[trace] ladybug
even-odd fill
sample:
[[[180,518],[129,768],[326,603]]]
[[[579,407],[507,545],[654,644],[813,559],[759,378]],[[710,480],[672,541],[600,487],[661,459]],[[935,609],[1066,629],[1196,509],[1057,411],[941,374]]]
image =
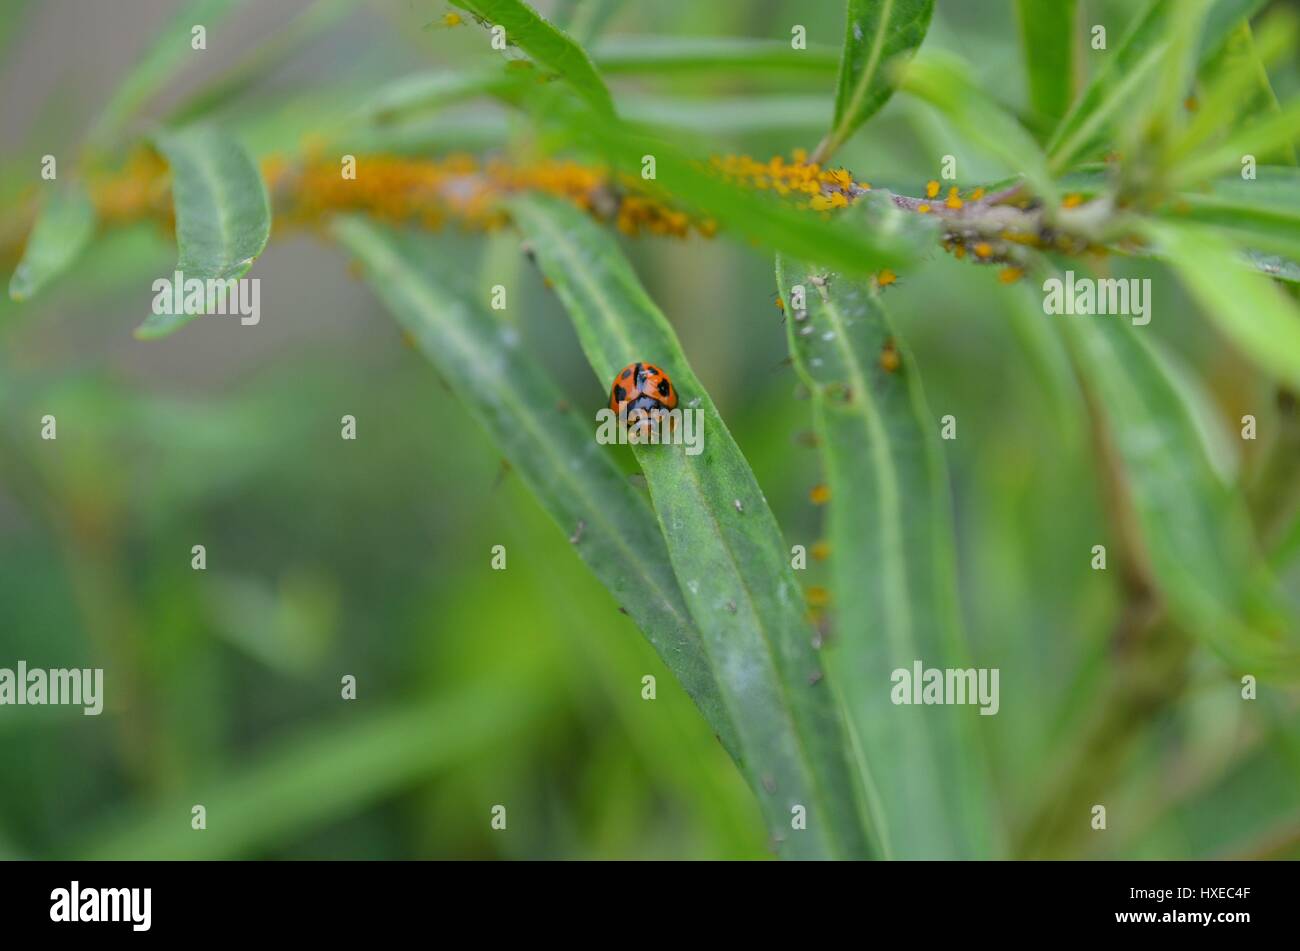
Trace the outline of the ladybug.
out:
[[[658,410],[671,410],[679,404],[677,391],[664,371],[651,364],[637,362],[626,366],[617,375],[612,385],[609,406],[611,410],[628,418],[638,411],[645,415],[633,421],[637,428],[644,431],[650,428],[648,414]]]

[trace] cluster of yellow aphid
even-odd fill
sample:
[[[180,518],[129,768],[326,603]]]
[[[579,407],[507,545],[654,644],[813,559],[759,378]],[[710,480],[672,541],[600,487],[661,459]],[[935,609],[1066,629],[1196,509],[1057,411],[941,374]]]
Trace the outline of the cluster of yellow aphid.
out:
[[[855,181],[851,172],[844,168],[824,168],[816,163],[810,163],[804,150],[796,148],[789,161],[778,154],[766,162],[759,162],[746,155],[713,157],[709,164],[725,181],[761,190],[769,190],[779,196],[803,199],[811,209],[823,211],[846,207],[871,187],[868,183]]]
[[[522,164],[458,154],[436,159],[387,155],[359,155],[354,176],[342,175],[338,158],[317,156],[294,162],[272,156],[261,166],[274,204],[276,228],[316,225],[335,213],[354,211],[431,228],[452,224],[475,230],[496,229],[509,221],[503,201],[516,193],[537,192],[560,196],[628,235],[686,236],[693,231],[709,238],[718,230],[712,219],[698,219],[644,189],[637,178],[611,175],[608,169],[568,160],[543,160]],[[825,167],[808,161],[806,153],[797,149],[788,160],[779,154],[762,163],[746,155],[713,157],[706,165],[725,182],[749,187],[825,214],[847,206],[872,188],[841,167]],[[1032,231],[982,235],[962,228],[965,207],[986,197],[983,187],[966,192],[930,180],[921,199],[900,199],[915,213],[942,216],[946,222],[942,246],[956,257],[1002,266],[1001,279],[1010,283],[1022,275],[1014,245],[1060,248],[1061,239]],[[148,217],[172,220],[166,166],[152,151],[138,153],[117,174],[92,180],[92,193],[101,220],[111,224]],[[887,269],[875,275],[878,288],[896,283],[897,275]],[[1080,195],[1068,195],[1063,204],[1069,209],[1083,202]]]

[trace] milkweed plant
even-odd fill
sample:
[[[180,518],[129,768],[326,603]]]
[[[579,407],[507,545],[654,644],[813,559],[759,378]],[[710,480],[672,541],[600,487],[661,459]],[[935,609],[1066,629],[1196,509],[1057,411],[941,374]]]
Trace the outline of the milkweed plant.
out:
[[[19,339],[60,301],[60,284],[126,282],[146,309],[112,338],[139,366],[172,359],[190,324],[225,321],[234,337],[274,332],[276,301],[296,293],[288,276],[261,292],[258,260],[266,248],[312,238],[357,279],[426,364],[431,387],[411,413],[472,418],[534,501],[568,551],[609,592],[577,643],[606,639],[620,611],[641,631],[665,677],[606,667],[602,690],[628,693],[631,718],[656,717],[656,691],[683,690],[701,727],[748,788],[744,832],[784,859],[1300,855],[1300,407],[1300,97],[1295,9],[1258,0],[979,0],[848,0],[817,11],[779,3],[740,33],[708,30],[726,15],[670,3],[672,28],[657,35],[617,0],[415,2],[387,20],[429,63],[350,86],[307,109],[300,91],[267,81],[278,64],[379,13],[360,0],[318,0],[255,39],[239,34],[240,0],[186,0],[106,96],[80,140],[45,146],[39,122],[5,167],[0,253],[9,268],[2,477],[27,518],[71,537],[68,572],[98,612],[117,599],[98,542],[114,516],[102,491],[58,517],[57,457],[86,424],[73,409],[45,411],[30,368],[62,372]],[[385,752],[451,728],[460,700],[443,697],[315,740],[316,758],[264,766],[303,794],[339,782],[338,807],[304,803],[297,829],[380,795]],[[712,318],[708,300],[657,292],[645,256],[674,242],[769,274],[745,323],[725,344],[745,370],[724,380],[690,352]],[[267,816],[236,782],[210,794],[240,803],[203,834],[236,845],[176,845],[203,820],[201,788],[167,819],[144,810],[95,842],[94,855],[223,854],[260,843]],[[146,757],[148,730],[114,700],[132,660],[112,636],[94,642],[108,714],[124,720],[125,756]],[[560,591],[511,589],[509,544],[464,555],[495,599],[546,602]],[[1086,501],[1058,495],[1030,517],[1015,495],[1052,464],[1076,470]],[[781,393],[761,423],[787,450],[748,453],[744,392],[776,379]],[[1043,420],[1017,459],[995,457],[1011,401],[1027,398]],[[800,463],[799,516],[783,530],[764,491],[794,452]],[[485,790],[461,819],[509,836],[526,818]],[[998,573],[1018,573],[1020,590],[1059,585],[1055,611],[993,599]],[[120,253],[142,234],[169,241],[176,264],[144,273]],[[537,353],[526,328],[530,306],[561,308],[569,328]],[[147,591],[222,558],[196,538]],[[364,698],[366,678],[325,670],[321,689]],[[365,438],[366,419],[320,407],[345,441]],[[971,405],[954,401],[946,376],[957,363],[977,384]],[[383,564],[385,541],[358,530],[351,557]],[[963,27],[985,19],[997,44],[965,47]],[[962,295],[979,297],[984,330],[957,316]],[[214,53],[224,65],[197,83],[176,83]],[[220,437],[235,457],[252,428],[246,419]],[[756,156],[731,146],[752,127],[764,133]],[[462,59],[451,69],[426,52],[451,45]],[[229,604],[248,593],[213,588],[202,595]],[[440,247],[483,256],[477,271]],[[575,386],[557,367],[588,363]],[[995,463],[1005,496],[985,494]],[[910,165],[887,158],[908,140]]]

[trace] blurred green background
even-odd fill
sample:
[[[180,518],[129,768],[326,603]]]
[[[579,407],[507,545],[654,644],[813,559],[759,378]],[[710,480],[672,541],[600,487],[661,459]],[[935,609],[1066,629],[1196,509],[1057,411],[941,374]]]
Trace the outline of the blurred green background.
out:
[[[131,338],[176,250],[167,235],[147,225],[100,236],[71,276],[23,307],[0,299],[0,666],[105,667],[106,713],[91,719],[75,708],[0,707],[0,855],[7,857],[461,858],[760,857],[768,854],[761,822],[741,777],[669,673],[446,389],[331,245],[307,235],[277,235],[251,274],[262,279],[262,324],[202,320],[157,343]],[[887,295],[916,355],[935,413],[959,415],[959,439],[948,444],[967,627],[982,665],[1001,668],[1002,707],[990,728],[1000,808],[1010,828],[1026,821],[1102,694],[1118,601],[1113,578],[1089,569],[1090,546],[1108,540],[1080,403],[1066,367],[1040,364],[1022,338],[1037,329],[994,274],[936,253]],[[1299,850],[1300,728],[1293,701],[1239,702],[1214,658],[1198,656],[1190,690],[1142,731],[1110,799],[1111,833],[1078,842],[1079,856],[1178,857]],[[821,515],[807,494],[821,479],[776,306],[770,256],[728,240],[623,240],[749,460],[791,544],[819,540]],[[169,0],[7,2],[0,16],[1,207],[8,218],[35,192],[41,154],[71,164],[96,111],[178,6]],[[492,53],[460,32],[423,28],[447,10],[441,3],[392,0],[358,4],[331,29],[292,49],[215,112],[259,155],[297,150],[314,131],[346,132],[349,109],[385,80],[416,70],[490,65]],[[641,102],[709,150],[763,156],[815,145],[831,114],[834,73],[612,79],[618,101]],[[518,253],[517,237],[450,232],[438,237],[439,252],[508,290],[511,319],[577,406],[601,407],[606,387],[591,376],[556,300]],[[1255,413],[1264,432],[1276,415],[1271,387],[1213,334],[1160,265],[1116,262],[1116,274],[1153,277],[1157,312],[1150,328],[1207,388],[1210,424],[1232,434],[1242,413]],[[839,0],[611,3],[602,34],[789,38],[791,24],[806,25],[810,44],[839,49],[844,15]],[[927,108],[899,96],[839,156],[858,178],[915,195],[951,152],[966,187],[1012,172],[979,156]],[[939,2],[927,44],[959,53],[998,99],[1024,109],[1025,84],[1010,2]],[[251,5],[220,27],[152,112],[163,116],[305,8],[289,1]],[[480,99],[428,120],[423,150],[511,154],[523,121]],[[1084,3],[1117,37],[1132,4]],[[1272,77],[1282,99],[1300,85],[1295,59]],[[1249,472],[1256,448],[1231,439],[1240,467]],[[490,549],[505,544],[509,570],[489,570]],[[338,438],[342,414],[357,417],[357,441]],[[40,440],[42,415],[58,417],[58,440]],[[190,830],[190,807],[207,806],[207,831]],[[208,570],[190,570],[192,545],[206,545]],[[357,676],[358,700],[341,700],[340,677]],[[508,807],[508,830],[489,828],[493,805]],[[658,677],[658,700],[641,700],[643,675]],[[724,102],[762,96],[752,116]],[[1286,584],[1295,597],[1300,562],[1292,558]],[[560,17],[573,4],[537,3]]]

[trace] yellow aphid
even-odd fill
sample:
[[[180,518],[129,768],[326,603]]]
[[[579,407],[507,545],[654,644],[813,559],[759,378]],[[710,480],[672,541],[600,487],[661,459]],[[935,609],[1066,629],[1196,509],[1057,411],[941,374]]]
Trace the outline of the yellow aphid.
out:
[[[823,540],[815,543],[810,547],[809,552],[814,559],[818,561],[824,561],[829,557],[830,551],[830,547],[829,543]]]
[[[775,299],[775,305],[780,312],[783,313],[785,312],[785,305],[783,300],[779,295]]]
[[[901,357],[892,339],[887,339],[882,349],[880,357],[880,366],[887,373],[893,373],[897,371],[901,365]]]
[[[1189,96],[1184,101],[1184,107],[1189,111],[1197,111],[1199,104],[1195,96]]]
[[[929,213],[931,209],[931,205],[922,203],[924,204],[919,204],[916,208],[917,212],[922,214]]]
[[[822,505],[829,501],[830,497],[830,490],[828,486],[824,484],[820,484],[811,488],[809,496],[811,502],[815,505]]]
[[[1004,284],[1010,284],[1015,282],[1023,276],[1023,269],[1016,267],[1005,267],[999,273],[999,281]]]
[[[833,205],[831,199],[827,196],[816,194],[810,201],[810,207],[815,210],[822,211],[829,210]]]
[[[940,182],[933,180],[926,183],[926,197],[932,199],[938,196],[940,188]]]
[[[946,206],[951,209],[960,209],[964,204],[962,200],[959,196],[957,187],[952,187],[949,191],[947,198],[945,202]]]
[[[969,194],[969,199],[973,201],[977,201],[983,198],[986,193],[984,187],[978,187]]]
[[[1073,208],[1078,206],[1083,203],[1084,199],[1082,195],[1078,193],[1070,193],[1065,196],[1062,202],[1063,208]]]
[[[964,258],[966,254],[966,250],[965,246],[960,244],[955,247],[953,252],[955,257],[958,259]]]
[[[976,256],[982,259],[988,258],[992,255],[993,250],[990,244],[986,242],[980,242],[975,245],[973,249]]]
[[[852,176],[847,169],[841,168],[830,172],[829,174],[831,182],[840,188],[848,190],[852,185],[853,181]]]
[[[452,12],[447,12],[442,17],[442,25],[447,28],[452,28],[463,25],[464,21],[459,14]]]
[[[846,207],[849,203],[847,196],[841,192],[836,192],[831,194],[830,198],[832,207]]]
[[[875,275],[875,280],[877,287],[882,288],[895,284],[897,281],[897,276],[891,269],[883,269]]]
[[[826,606],[830,600],[830,595],[826,588],[819,586],[809,586],[806,590],[806,594],[807,602],[810,607],[817,608]]]

